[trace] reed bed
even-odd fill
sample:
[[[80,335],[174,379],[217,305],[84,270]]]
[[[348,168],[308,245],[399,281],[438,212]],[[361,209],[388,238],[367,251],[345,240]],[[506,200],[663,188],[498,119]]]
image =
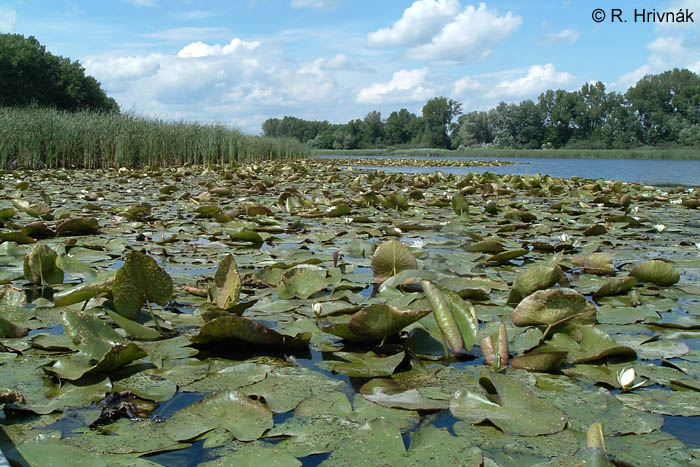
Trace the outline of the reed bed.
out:
[[[316,149],[312,150],[312,155],[359,156],[372,156],[387,155],[400,156],[465,157],[504,158],[515,157],[538,158],[580,158],[603,159],[658,159],[681,160],[700,160],[700,149],[687,147],[671,148],[656,148],[644,147],[640,148],[614,150],[572,149],[513,149],[491,148],[473,148],[452,150],[442,149],[420,148],[397,149],[391,148],[344,150],[328,150]]]
[[[205,124],[182,122],[169,122],[159,119],[149,119],[131,114],[83,112],[72,113],[39,107],[17,108],[2,107],[0,111],[0,169],[87,168],[199,165],[227,164],[252,160],[288,159],[306,156],[309,152],[308,147],[292,138],[272,138],[248,135],[219,124]]]

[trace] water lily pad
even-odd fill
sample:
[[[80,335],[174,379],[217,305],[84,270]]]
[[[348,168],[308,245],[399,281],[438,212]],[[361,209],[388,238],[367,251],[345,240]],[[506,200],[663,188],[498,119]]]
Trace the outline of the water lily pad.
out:
[[[246,318],[233,315],[219,317],[202,325],[198,333],[191,337],[192,342],[196,344],[204,344],[216,342],[235,342],[265,348],[280,350],[302,350],[308,348],[308,343],[311,337],[307,332],[295,337],[282,334],[268,327]]]
[[[630,290],[637,284],[637,278],[633,276],[628,276],[621,278],[611,278],[596,291],[593,295],[595,297],[602,297],[618,295],[627,293]]]
[[[114,270],[100,275],[89,281],[84,282],[54,294],[53,298],[55,306],[60,307],[67,306],[85,301],[97,296],[111,292],[115,274]]]
[[[368,352],[363,354],[348,352],[334,352],[333,355],[346,361],[325,360],[315,363],[318,367],[325,370],[343,374],[352,377],[368,378],[386,376],[392,375],[397,366],[402,362],[405,356],[405,352],[400,352],[394,355],[386,357],[381,357],[373,352]]]
[[[24,259],[24,277],[31,282],[39,284],[59,284],[63,282],[64,272],[56,266],[57,253],[47,245],[41,243],[33,247]]]
[[[405,245],[399,241],[395,240],[389,240],[379,245],[373,254],[371,263],[375,281],[380,283],[405,270],[413,270],[417,269],[417,262],[415,257]]]
[[[566,358],[567,351],[539,351],[536,349],[526,354],[519,355],[511,359],[510,363],[513,368],[537,372],[553,372],[557,371]]]
[[[80,218],[66,219],[60,222],[56,228],[56,234],[59,236],[79,236],[96,234],[99,230],[98,220],[96,218],[89,217],[85,218]]]
[[[582,272],[590,274],[603,275],[605,276],[610,275],[615,275],[615,271],[612,262],[612,258],[610,254],[606,253],[591,253],[587,254],[575,255],[572,261],[574,265],[580,268]]]
[[[233,308],[238,303],[241,287],[241,280],[236,263],[233,256],[229,254],[224,257],[219,266],[214,277],[215,286],[214,291],[214,303],[220,308],[226,310]]]
[[[272,413],[259,402],[253,400],[245,394],[239,391],[233,391],[215,392],[195,403],[176,412],[164,423],[164,430],[167,435],[174,439],[183,441],[192,439],[208,431],[218,428],[226,429],[237,439],[243,441],[252,441],[261,437],[264,432],[273,426],[273,420]]]
[[[144,303],[153,302],[164,306],[173,294],[173,282],[168,273],[161,269],[153,258],[137,251],[132,251],[127,254],[125,262],[116,274],[112,288],[113,299],[116,310],[120,315],[130,319],[136,318]]]
[[[636,277],[639,281],[651,283],[660,286],[669,286],[675,284],[680,280],[680,276],[673,266],[664,261],[658,260],[654,260],[650,261],[646,261],[636,264],[630,272],[631,276]]]
[[[404,409],[409,410],[431,410],[447,408],[449,405],[449,395],[430,390],[428,388],[410,389],[402,385],[391,379],[381,378],[375,378],[364,384],[360,390],[362,397],[383,407]]]
[[[554,433],[561,431],[566,427],[567,419],[564,413],[551,404],[535,396],[520,385],[517,380],[505,375],[492,372],[480,378],[479,382],[485,393],[478,393],[467,390],[458,390],[450,402],[450,412],[456,417],[471,423],[481,423],[488,420],[504,432],[508,434],[524,436],[535,436]]]
[[[568,335],[560,333],[555,334],[541,350],[564,351],[568,351],[567,362],[572,363],[580,363],[598,360],[609,357],[617,357],[623,359],[636,359],[637,355],[635,351],[631,347],[619,344],[609,335],[604,331],[596,327],[590,326],[583,326],[580,328],[581,334],[581,342],[578,342]]]
[[[696,391],[669,391],[658,389],[648,389],[644,388],[633,392],[622,393],[616,395],[617,399],[627,406],[637,409],[659,414],[681,416],[700,416],[700,399]]]
[[[0,337],[19,338],[28,335],[29,329],[22,326],[16,324],[0,316]]]
[[[408,310],[401,310],[391,305],[381,304],[366,306],[352,316],[348,325],[348,329],[352,334],[366,340],[380,340],[387,336],[397,333],[410,324],[420,319],[430,312],[422,309],[418,311]]]
[[[514,259],[521,257],[529,253],[529,250],[521,249],[515,250],[502,252],[489,257],[486,259],[486,263],[493,263],[504,264],[509,262]]]
[[[323,268],[306,265],[298,265],[284,272],[277,287],[277,293],[281,300],[296,298],[306,299],[318,292],[326,288],[330,283],[326,272]]]
[[[547,326],[545,336],[550,334],[556,328],[568,328],[595,323],[596,309],[584,296],[572,289],[557,288],[537,291],[523,299],[514,310],[512,318],[515,326]]]
[[[558,265],[533,265],[524,271],[519,273],[514,282],[507,300],[508,304],[515,306],[524,298],[536,291],[549,288],[561,280],[563,273]]]

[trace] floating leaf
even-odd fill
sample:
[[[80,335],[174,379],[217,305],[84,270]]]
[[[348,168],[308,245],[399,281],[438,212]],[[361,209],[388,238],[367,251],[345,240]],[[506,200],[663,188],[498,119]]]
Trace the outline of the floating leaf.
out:
[[[515,309],[513,313],[513,323],[517,326],[548,326],[545,336],[550,334],[554,328],[569,327],[595,323],[596,309],[583,295],[571,289],[558,288],[537,291],[522,300]]]
[[[56,228],[56,234],[59,236],[79,236],[96,234],[99,230],[99,225],[97,219],[89,217],[87,218],[81,218],[65,219],[58,224]]]
[[[518,369],[523,369],[535,372],[548,372],[546,373],[556,372],[564,361],[568,351],[544,351],[536,349],[526,354],[515,356],[511,361],[511,367]]]
[[[224,342],[231,341],[249,345],[280,350],[302,350],[307,348],[311,336],[306,333],[295,337],[282,334],[263,325],[242,317],[231,315],[229,316],[221,316],[202,325],[198,333],[192,337],[192,342],[196,344],[204,344],[214,342]]]
[[[680,279],[680,275],[671,265],[664,261],[658,260],[653,260],[649,261],[646,261],[636,264],[630,272],[630,275],[636,278],[641,282],[650,283],[660,286],[669,286],[677,283]]]
[[[429,311],[421,310],[417,311],[409,310],[402,310],[391,305],[383,304],[377,304],[364,307],[353,315],[348,326],[349,331],[354,335],[367,340],[379,340],[393,334],[397,333],[410,324],[420,319],[429,313]]]
[[[463,342],[460,330],[455,320],[449,305],[445,298],[437,287],[429,281],[423,280],[421,283],[423,290],[429,302],[436,321],[450,349],[456,354],[460,352],[463,348]]]
[[[111,291],[114,280],[115,271],[110,271],[91,280],[77,285],[57,293],[53,297],[55,306],[59,307],[71,305],[85,301],[102,294],[105,294]]]
[[[533,265],[524,271],[520,272],[513,283],[513,286],[507,300],[508,304],[515,306],[524,298],[536,291],[549,288],[561,280],[563,273],[558,265]]]
[[[591,253],[587,254],[575,255],[572,261],[574,265],[580,268],[585,273],[600,275],[615,275],[614,267],[612,263],[612,257],[607,253]]]
[[[41,243],[33,247],[24,259],[24,274],[26,279],[34,283],[41,284],[59,284],[63,282],[64,272],[56,267],[56,263],[57,255],[55,251],[46,245]]]
[[[171,438],[184,441],[192,439],[208,431],[218,428],[226,429],[237,439],[243,441],[252,441],[261,437],[264,432],[273,426],[273,420],[272,413],[259,402],[252,400],[244,393],[235,391],[216,392],[195,403],[176,412],[164,423],[164,430]]]
[[[125,262],[115,275],[112,291],[116,311],[123,316],[132,320],[136,318],[144,303],[153,302],[164,306],[173,294],[173,283],[168,273],[161,269],[153,258],[137,251],[132,251],[127,254]]]
[[[393,276],[405,270],[413,270],[417,269],[417,262],[415,257],[405,245],[397,240],[389,240],[379,245],[372,256],[371,263],[375,281],[381,283]]]
[[[308,265],[299,265],[285,271],[277,287],[277,293],[280,299],[284,300],[294,298],[306,299],[326,288],[331,283],[327,276],[325,269]]]
[[[457,215],[468,214],[469,208],[469,204],[466,198],[461,194],[457,193],[452,197],[451,204],[454,211]]]
[[[214,291],[214,302],[220,309],[228,310],[232,308],[238,303],[241,287],[241,278],[235,261],[233,255],[227,254],[221,262],[215,274],[214,279],[215,286]]]
[[[582,341],[578,342],[569,336],[561,333],[556,334],[546,343],[548,344],[539,348],[543,351],[548,350],[559,351],[568,351],[567,360],[570,363],[580,363],[594,361],[609,357],[618,357],[622,359],[636,359],[637,355],[635,351],[630,347],[618,344],[615,340],[604,331],[598,328],[591,326],[584,326],[580,328]]]
[[[551,404],[538,398],[528,391],[522,388],[518,381],[508,376],[492,372],[478,380],[486,394],[477,393],[467,390],[458,390],[450,402],[450,412],[456,417],[471,423],[481,423],[488,420],[504,432],[508,434],[524,436],[535,436],[556,433],[565,429],[567,419],[564,413]]]
[[[596,291],[593,295],[595,297],[602,297],[618,295],[627,293],[630,290],[637,284],[637,278],[633,276],[628,276],[621,278],[611,278]]]
[[[392,375],[395,369],[404,359],[406,353],[402,352],[386,357],[381,357],[373,352],[368,352],[363,354],[348,352],[334,352],[333,355],[346,361],[325,360],[315,363],[318,367],[325,370],[343,374],[351,377],[368,378],[387,376]]]
[[[384,407],[405,409],[408,410],[430,410],[443,409],[449,407],[449,396],[446,394],[436,394],[432,391],[422,389],[409,389],[391,379],[381,378],[375,378],[366,383],[361,387],[360,392],[363,397],[368,400]]]

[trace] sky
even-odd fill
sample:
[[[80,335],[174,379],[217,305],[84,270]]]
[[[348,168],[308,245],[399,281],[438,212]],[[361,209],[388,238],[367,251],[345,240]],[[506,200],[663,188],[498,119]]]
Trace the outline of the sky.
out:
[[[289,115],[306,119],[345,123],[378,109],[386,119],[392,111],[404,108],[419,115],[424,104],[432,97],[444,96],[462,103],[463,112],[489,109],[501,102],[536,101],[539,94],[548,89],[577,90],[586,82],[602,81],[609,91],[624,92],[645,75],[679,67],[700,73],[700,0],[628,1],[548,0],[472,2],[467,0],[366,1],[359,0],[0,0],[0,32],[35,36],[51,53],[78,60],[123,110],[161,119],[220,123],[259,135],[264,119]],[[651,12],[692,12],[694,22],[642,21],[641,9]],[[596,7],[603,8],[604,19],[597,23],[593,18]]]

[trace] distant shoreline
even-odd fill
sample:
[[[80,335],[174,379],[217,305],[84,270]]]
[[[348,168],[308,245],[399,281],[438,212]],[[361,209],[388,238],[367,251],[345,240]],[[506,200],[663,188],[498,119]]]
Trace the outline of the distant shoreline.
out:
[[[510,149],[480,148],[449,150],[445,149],[418,148],[412,149],[376,148],[374,149],[336,150],[318,149],[313,149],[310,155],[347,156],[376,156],[383,155],[409,157],[414,156],[443,157],[470,157],[503,158],[512,157],[535,158],[579,158],[602,159],[647,159],[670,160],[700,160],[700,149],[694,148],[649,148],[597,150],[593,149]]]

